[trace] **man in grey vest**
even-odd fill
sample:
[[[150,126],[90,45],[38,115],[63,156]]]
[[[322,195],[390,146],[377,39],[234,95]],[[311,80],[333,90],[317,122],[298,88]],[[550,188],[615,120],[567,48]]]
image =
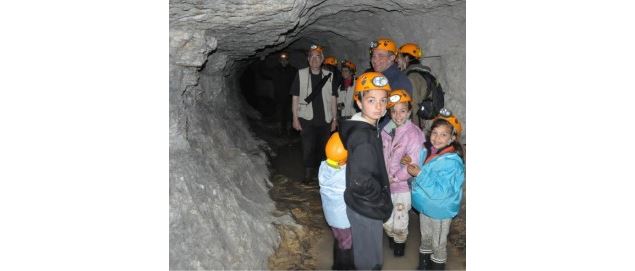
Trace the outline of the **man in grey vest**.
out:
[[[313,179],[317,180],[317,168],[322,160],[324,160],[324,153],[325,146],[331,131],[335,131],[337,124],[337,111],[336,106],[337,90],[337,86],[334,82],[333,75],[330,71],[321,68],[324,59],[323,48],[316,45],[312,45],[309,50],[307,59],[309,67],[299,70],[291,86],[290,91],[292,99],[293,128],[299,131],[301,136],[303,162],[305,170],[303,182],[310,183]]]

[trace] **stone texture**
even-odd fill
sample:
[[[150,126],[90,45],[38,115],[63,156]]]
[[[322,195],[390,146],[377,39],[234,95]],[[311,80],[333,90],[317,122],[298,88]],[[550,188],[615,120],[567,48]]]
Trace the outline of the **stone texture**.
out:
[[[295,228],[287,216],[276,216],[273,202],[267,194],[271,186],[266,153],[271,151],[263,141],[256,139],[247,126],[246,117],[257,118],[258,114],[239,96],[238,81],[239,73],[255,58],[285,48],[292,52],[292,64],[301,67],[306,66],[302,53],[309,44],[315,42],[326,46],[327,54],[334,54],[339,58],[351,58],[361,70],[368,68],[368,43],[379,36],[389,36],[398,43],[418,41],[428,56],[439,56],[428,60],[446,86],[447,103],[465,124],[465,1],[372,1],[272,0],[268,1],[244,0],[217,1],[193,0],[170,0],[169,74],[170,120],[170,269],[267,269],[269,256],[273,255],[280,242],[280,235],[275,228]]]

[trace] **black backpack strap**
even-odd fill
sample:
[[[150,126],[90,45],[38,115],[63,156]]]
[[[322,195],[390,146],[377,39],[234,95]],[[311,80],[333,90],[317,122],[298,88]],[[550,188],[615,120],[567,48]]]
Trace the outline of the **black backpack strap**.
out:
[[[328,80],[332,74],[333,73],[329,73],[327,76],[323,77],[319,83],[313,88],[312,89],[312,93],[308,95],[305,99],[305,102],[308,104],[312,102],[316,95],[320,94],[322,89],[324,85]]]

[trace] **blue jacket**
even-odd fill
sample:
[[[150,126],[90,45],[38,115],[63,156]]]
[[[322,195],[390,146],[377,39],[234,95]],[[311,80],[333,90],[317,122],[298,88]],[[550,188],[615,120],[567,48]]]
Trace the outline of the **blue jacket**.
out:
[[[419,174],[412,183],[412,206],[420,212],[434,219],[447,219],[455,217],[459,210],[462,197],[462,189],[465,178],[464,163],[457,153],[446,153],[434,158],[424,165],[423,162],[426,157],[427,151],[424,147],[420,152],[419,166],[422,168]]]
[[[408,94],[412,97],[413,91],[413,87],[411,82],[407,75],[398,69],[397,64],[393,63],[389,68],[382,72],[386,77],[392,90],[398,89],[402,89],[406,90]],[[419,102],[421,101],[416,101]]]
[[[318,175],[322,205],[325,218],[329,226],[342,229],[351,227],[346,212],[346,204],[344,200],[344,192],[346,188],[346,164],[339,169],[333,168],[327,165],[325,161],[322,161],[320,165]]]

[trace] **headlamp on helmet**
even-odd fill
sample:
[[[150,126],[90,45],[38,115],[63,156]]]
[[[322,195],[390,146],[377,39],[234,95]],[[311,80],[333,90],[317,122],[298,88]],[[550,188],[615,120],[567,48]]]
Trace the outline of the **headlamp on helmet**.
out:
[[[310,47],[309,52],[311,51],[315,51],[314,50],[319,52],[321,53],[323,52],[323,48],[321,46],[314,44],[313,43]]]
[[[388,93],[392,90],[391,89],[387,79],[384,75],[378,72],[366,72],[361,75],[355,82],[354,93],[353,97],[355,101],[359,101],[359,93],[372,90],[382,90]]]
[[[444,117],[449,117],[453,114],[452,113],[449,109],[445,108],[443,108],[439,110],[439,114]]]
[[[394,41],[388,38],[380,38],[375,41],[370,42],[370,48],[371,54],[373,49],[379,49],[391,52],[393,54],[397,54],[397,49],[396,45]]]
[[[412,100],[408,94],[408,93],[401,89],[395,89],[389,93],[387,108],[391,108],[396,105],[394,104],[401,103],[407,103],[412,101]]]
[[[382,76],[377,76],[372,79],[372,81],[373,85],[377,87],[383,87],[387,85],[388,83],[388,81],[386,77]]]
[[[445,120],[453,126],[453,130],[455,135],[458,137],[461,135],[462,131],[462,126],[456,116],[452,114],[452,113],[449,109],[443,108],[439,111],[439,115],[436,116],[434,120],[440,119],[444,119]]]

